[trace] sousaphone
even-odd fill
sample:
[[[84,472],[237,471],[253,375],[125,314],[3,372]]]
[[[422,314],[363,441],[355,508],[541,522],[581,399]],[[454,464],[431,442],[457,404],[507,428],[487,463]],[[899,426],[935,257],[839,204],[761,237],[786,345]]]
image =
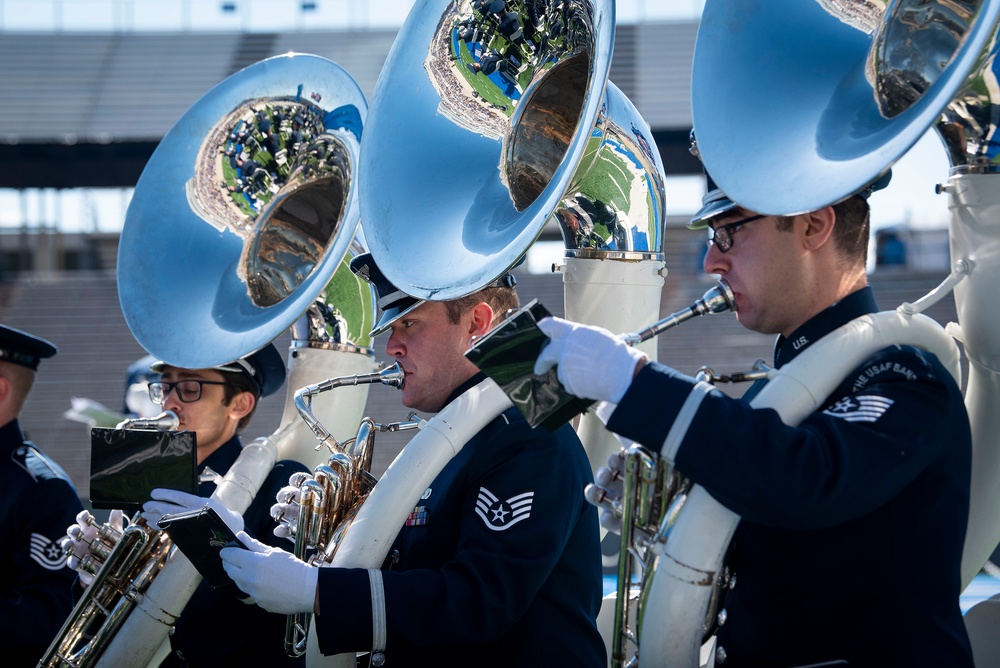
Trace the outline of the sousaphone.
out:
[[[566,317],[617,331],[635,331],[658,319],[663,280],[664,170],[650,128],[624,94],[608,80],[615,36],[615,9],[612,0],[567,0],[562,2],[505,4],[518,18],[518,29],[504,28],[497,14],[472,7],[482,3],[418,0],[407,17],[382,70],[372,100],[361,156],[359,190],[364,232],[370,251],[387,278],[405,292],[421,299],[447,300],[473,293],[516,265],[547,225],[561,232],[566,249],[563,265]],[[579,428],[594,467],[603,465],[608,451],[619,445],[590,414]],[[655,359],[655,343],[642,344],[645,351]]]
[[[364,250],[358,231],[357,166],[367,102],[353,78],[335,63],[313,55],[288,54],[258,62],[222,81],[188,110],[163,139],[140,176],[121,235],[118,259],[118,289],[125,320],[136,339],[151,355],[181,368],[205,368],[226,364],[262,348],[293,325],[286,404],[281,426],[269,437],[247,444],[212,496],[242,514],[278,459],[295,459],[312,469],[330,455],[316,450],[316,439],[293,406],[294,390],[330,377],[370,373],[376,366],[368,338],[374,310],[373,292],[347,266],[351,254]],[[88,589],[42,660],[42,665],[148,666],[199,583],[200,576],[184,555],[168,549],[158,552],[159,563],[137,563],[136,572],[155,574],[140,587],[128,573],[99,579],[110,584],[100,592]],[[338,439],[353,435],[363,415],[368,385],[359,385],[339,393],[336,402],[312,407]],[[110,557],[102,569],[112,569]]]
[[[1000,207],[991,147],[996,126],[997,79],[993,67],[1000,2],[993,0],[905,0],[882,2],[863,0],[780,0],[764,3],[747,0],[707,0],[699,28],[692,74],[692,112],[701,157],[708,171],[726,194],[749,210],[776,215],[795,215],[842,201],[886,171],[935,123],[948,142],[953,175],[944,189],[951,197],[952,274],[933,295],[872,319],[877,334],[884,323],[903,323],[902,332],[911,330],[921,309],[954,288],[960,325],[950,325],[947,332],[962,341],[971,366],[966,398],[973,434],[973,471],[970,514],[962,570],[963,585],[969,583],[1000,539],[1000,446],[996,406],[1000,396],[1000,340],[994,300],[1000,232],[995,224]],[[638,640],[643,665],[696,666],[710,587],[720,570],[725,549],[739,519],[696,486],[697,502],[688,499],[648,581]],[[764,391],[775,385],[765,402],[792,424],[814,408],[798,406],[795,396],[773,378]],[[849,362],[842,368],[825,368],[818,362],[802,379],[821,398],[830,376],[848,372]],[[950,349],[955,343],[934,336],[913,343],[934,352],[957,373]],[[850,347],[895,341],[865,334]],[[701,574],[698,583],[684,572]]]
[[[369,250],[388,279],[406,293],[422,299],[447,300],[474,293],[514,267],[550,221],[562,232],[566,248],[563,271],[567,317],[616,330],[636,331],[658,319],[663,277],[664,174],[650,129],[626,97],[608,79],[614,44],[615,14],[612,0],[571,0],[537,3],[505,3],[518,22],[490,11],[495,3],[442,0],[417,0],[400,30],[375,87],[362,144],[359,185],[362,225]],[[473,434],[511,404],[492,381],[486,381],[430,420],[394,461],[366,500],[331,565],[377,569],[407,515],[436,474]],[[618,443],[590,414],[579,428],[593,466],[600,466]],[[352,665],[354,656],[322,657],[311,631],[307,662]],[[642,345],[655,358],[655,343]],[[376,635],[376,653],[385,636]]]

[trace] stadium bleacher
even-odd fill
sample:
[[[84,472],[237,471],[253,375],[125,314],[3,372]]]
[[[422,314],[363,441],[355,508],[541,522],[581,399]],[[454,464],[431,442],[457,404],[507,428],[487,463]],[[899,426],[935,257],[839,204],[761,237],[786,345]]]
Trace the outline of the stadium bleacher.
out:
[[[232,73],[263,58],[290,52],[312,53],[336,61],[354,77],[369,100],[396,33],[392,30],[337,31],[329,30],[274,33],[194,32],[150,33],[32,33],[0,32],[0,164],[18,168],[0,170],[0,188],[105,186],[126,187],[133,185],[157,142],[198,98]],[[698,162],[687,153],[690,124],[689,76],[697,23],[691,21],[618,26],[611,78],[631,100],[653,130],[667,173],[699,173]],[[655,67],[648,67],[650,44],[658,44]]]

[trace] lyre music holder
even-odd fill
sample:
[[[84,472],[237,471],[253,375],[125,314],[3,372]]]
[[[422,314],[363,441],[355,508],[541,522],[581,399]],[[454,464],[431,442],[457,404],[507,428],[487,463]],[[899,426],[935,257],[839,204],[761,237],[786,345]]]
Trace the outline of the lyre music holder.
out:
[[[551,432],[587,409],[593,402],[569,394],[558,381],[556,368],[549,369],[544,375],[534,374],[534,365],[542,349],[549,339],[537,326],[538,321],[551,315],[536,299],[529,304],[509,314],[504,322],[473,343],[465,356],[498,384],[533,427],[542,426]]]
[[[151,490],[160,487],[180,490],[197,494],[196,457],[196,434],[190,431],[172,432],[148,429],[113,429],[91,428],[91,461],[90,500],[94,509],[118,509],[135,512],[149,499]]]

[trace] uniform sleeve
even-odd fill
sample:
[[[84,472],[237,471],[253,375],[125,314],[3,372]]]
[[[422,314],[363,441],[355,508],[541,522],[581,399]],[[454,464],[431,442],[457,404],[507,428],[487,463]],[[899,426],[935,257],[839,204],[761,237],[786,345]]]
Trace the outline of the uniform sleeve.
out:
[[[584,476],[579,469],[560,459],[558,449],[529,442],[530,438],[554,438],[541,430],[531,431],[522,421],[482,448],[493,455],[478,458],[471,468],[466,491],[457,514],[460,524],[454,558],[439,569],[414,569],[401,572],[325,568],[320,571],[321,614],[316,618],[321,652],[331,654],[370,649],[378,623],[384,605],[386,649],[392,650],[394,646],[439,647],[487,643],[503,635],[525,612],[559,560],[581,513],[594,510],[583,501]],[[336,615],[329,612],[338,603],[350,602],[352,615]],[[379,587],[371,584],[381,578],[384,601],[379,599]]]
[[[793,529],[809,529],[834,525],[873,511],[911,482],[947,447],[949,430],[969,428],[960,393],[935,358],[913,349],[896,348],[885,350],[847,377],[856,381],[843,383],[822,411],[813,413],[797,426],[786,426],[773,409],[754,409],[743,402],[695,385],[694,381],[660,365],[652,364],[640,373],[608,423],[611,430],[672,456],[679,470],[736,513],[760,524]]]
[[[25,488],[15,503],[14,534],[4,538],[12,552],[13,572],[4,574],[4,578],[11,584],[2,588],[6,593],[0,601],[0,642],[6,647],[40,647],[43,652],[73,608],[73,587],[77,574],[68,567],[59,542],[82,509],[81,502],[72,487],[63,479],[53,478],[40,481]]]

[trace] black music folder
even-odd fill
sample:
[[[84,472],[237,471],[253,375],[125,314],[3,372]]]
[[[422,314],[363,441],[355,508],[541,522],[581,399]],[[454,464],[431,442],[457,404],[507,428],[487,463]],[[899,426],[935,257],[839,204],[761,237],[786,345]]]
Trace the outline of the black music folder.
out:
[[[134,512],[140,510],[143,503],[149,500],[151,491],[160,487],[185,491],[193,494],[197,494],[196,455],[196,439],[194,431],[172,432],[142,429],[115,429],[93,427],[91,431],[91,459],[90,502],[95,509],[118,509]]]
[[[210,586],[217,588],[235,583],[224,570],[223,563],[219,552],[225,547],[237,547],[246,548],[211,506],[207,505],[200,508],[180,513],[163,515],[158,523],[159,528],[165,531],[176,546],[191,562]]]
[[[586,410],[595,402],[578,398],[566,392],[558,381],[556,369],[552,368],[543,375],[534,374],[535,361],[549,339],[537,326],[538,321],[551,315],[536,299],[510,314],[504,322],[473,343],[465,356],[500,386],[533,427],[542,426],[551,432]]]

